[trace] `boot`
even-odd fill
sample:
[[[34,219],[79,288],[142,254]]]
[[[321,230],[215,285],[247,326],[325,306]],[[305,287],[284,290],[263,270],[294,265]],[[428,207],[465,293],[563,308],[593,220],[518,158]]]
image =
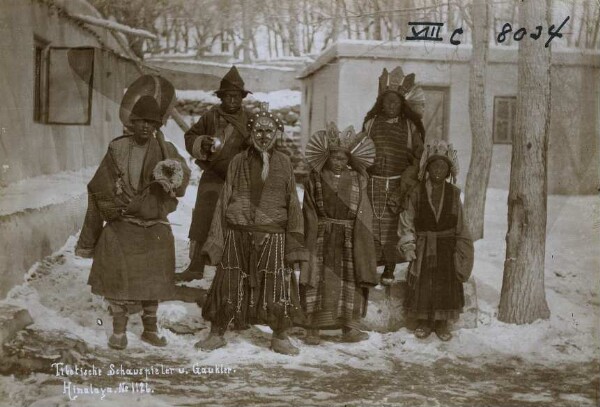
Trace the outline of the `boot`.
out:
[[[274,331],[271,342],[271,348],[274,352],[286,355],[295,356],[299,354],[299,349],[293,345],[286,334],[280,333],[276,334]]]
[[[449,341],[452,339],[452,335],[449,329],[448,321],[444,320],[437,320],[439,321],[435,321],[435,332],[439,339],[445,342]]]
[[[430,335],[432,331],[432,321],[426,320],[419,320],[417,326],[415,330],[415,336],[420,339],[424,339],[430,336]]]
[[[224,347],[227,343],[223,336],[213,332],[210,332],[208,337],[203,340],[197,342],[194,346],[197,349],[208,352]]]
[[[343,330],[343,340],[344,342],[353,343],[360,342],[368,339],[369,337],[368,333],[361,331],[357,329],[348,327],[344,327]]]
[[[394,282],[395,276],[394,278],[395,264],[388,264],[386,265],[385,266],[383,274],[382,272],[380,283],[385,286],[390,285]]]
[[[175,273],[175,282],[189,282],[195,280],[202,280],[205,266],[205,260],[204,256],[198,255],[195,254],[190,263],[188,267],[181,273]]]
[[[156,313],[158,306],[158,301],[143,301],[142,304],[143,310],[142,321],[144,329],[141,338],[144,342],[157,347],[164,347],[168,344],[166,338],[158,335],[157,320]]]
[[[114,313],[113,309],[113,334],[109,337],[108,344],[110,348],[118,350],[122,350],[126,348],[127,344],[126,328],[128,320],[128,317],[126,313]]]
[[[305,343],[309,344],[310,345],[319,345],[320,343],[319,329],[307,329],[307,334],[305,338]]]

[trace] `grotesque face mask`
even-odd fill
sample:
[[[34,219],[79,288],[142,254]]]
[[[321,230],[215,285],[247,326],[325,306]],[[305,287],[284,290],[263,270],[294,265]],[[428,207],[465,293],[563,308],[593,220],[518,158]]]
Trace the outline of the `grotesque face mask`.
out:
[[[266,117],[259,117],[256,121],[251,131],[251,135],[254,145],[258,150],[262,152],[270,150],[274,144],[279,131],[275,122],[275,121],[270,118]]]

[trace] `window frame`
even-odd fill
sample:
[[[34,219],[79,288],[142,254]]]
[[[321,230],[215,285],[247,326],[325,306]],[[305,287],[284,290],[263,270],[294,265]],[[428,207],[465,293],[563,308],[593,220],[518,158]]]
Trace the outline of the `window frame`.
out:
[[[494,95],[493,113],[492,132],[493,144],[512,145],[514,138],[515,129],[516,109],[516,105],[517,97],[514,95]],[[507,129],[509,132],[507,139],[500,139],[497,130],[499,117],[497,110],[498,103],[502,101],[509,101],[508,112],[509,117],[506,119],[508,124]],[[513,116],[513,110],[515,114]]]
[[[56,47],[48,47],[46,65],[46,94],[45,109],[46,115],[45,120],[45,124],[53,125],[72,126],[90,126],[91,124],[93,111],[92,110],[93,88],[95,72],[96,58],[96,48],[91,46],[73,47],[58,46]],[[87,103],[88,115],[86,122],[76,123],[61,122],[55,121],[50,121],[48,111],[49,113],[50,91],[50,76],[51,54],[51,50],[73,50],[71,49],[84,50],[92,50],[92,61],[90,81],[88,85],[89,90]]]

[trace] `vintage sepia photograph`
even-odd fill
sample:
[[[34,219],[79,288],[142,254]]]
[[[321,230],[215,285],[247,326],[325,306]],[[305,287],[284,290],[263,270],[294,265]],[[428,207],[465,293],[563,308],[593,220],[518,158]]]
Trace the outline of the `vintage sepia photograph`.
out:
[[[333,406],[600,406],[600,0],[0,0],[0,407]]]

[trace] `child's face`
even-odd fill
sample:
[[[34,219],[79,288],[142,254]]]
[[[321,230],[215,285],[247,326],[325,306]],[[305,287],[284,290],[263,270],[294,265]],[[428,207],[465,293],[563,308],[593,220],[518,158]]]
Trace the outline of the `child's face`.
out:
[[[443,182],[447,178],[449,174],[449,165],[445,160],[441,159],[436,159],[429,164],[427,168],[427,172],[428,172],[430,179],[434,184],[438,184]]]
[[[341,173],[346,167],[348,163],[348,156],[344,151],[336,150],[331,153],[327,161],[326,168],[333,172],[333,173],[337,175]]]

